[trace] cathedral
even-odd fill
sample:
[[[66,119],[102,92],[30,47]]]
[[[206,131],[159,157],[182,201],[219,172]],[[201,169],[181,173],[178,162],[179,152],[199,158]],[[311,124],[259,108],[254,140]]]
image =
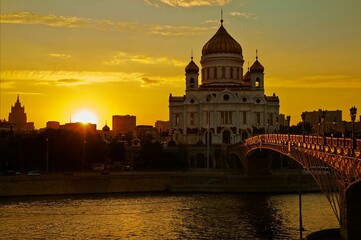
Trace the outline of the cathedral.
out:
[[[223,19],[217,32],[203,47],[201,61],[201,71],[192,58],[185,68],[185,96],[174,96],[170,93],[169,102],[170,131],[173,139],[176,143],[195,144],[209,144],[213,145],[237,143],[246,138],[258,133],[269,133],[278,131],[279,99],[275,94],[267,97],[264,93],[264,68],[258,60],[257,53],[255,61],[245,74],[243,67],[244,62],[241,45],[229,34],[223,25]]]

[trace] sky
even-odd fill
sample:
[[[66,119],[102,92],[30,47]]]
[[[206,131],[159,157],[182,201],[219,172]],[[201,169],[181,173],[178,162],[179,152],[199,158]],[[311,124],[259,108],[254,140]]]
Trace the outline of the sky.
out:
[[[110,127],[113,115],[136,115],[138,124],[154,125],[155,120],[169,120],[168,99],[170,94],[182,96],[185,92],[185,67],[190,60],[192,49],[195,62],[200,66],[201,51],[204,44],[213,36],[220,25],[221,8],[223,12],[224,25],[228,32],[241,44],[245,61],[244,69],[254,62],[257,48],[259,60],[265,69],[265,89],[267,96],[276,93],[280,99],[280,113],[291,115],[291,125],[301,121],[300,116],[303,111],[321,110],[343,110],[343,119],[350,120],[349,109],[355,105],[361,113],[361,1],[357,0],[159,0],[46,0],[0,0],[0,119],[6,119],[19,94],[21,103],[25,106],[28,122],[34,122],[37,129],[45,127],[47,121],[58,121],[62,124],[76,119],[80,112],[88,111],[88,116],[92,114],[99,130],[107,123]]]

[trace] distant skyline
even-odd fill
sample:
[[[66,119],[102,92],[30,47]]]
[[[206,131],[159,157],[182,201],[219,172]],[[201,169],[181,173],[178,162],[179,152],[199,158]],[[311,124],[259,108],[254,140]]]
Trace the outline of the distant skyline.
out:
[[[18,93],[30,122],[35,122],[35,128],[45,127],[47,121],[53,120],[65,123],[82,111],[94,116],[99,129],[107,123],[111,125],[113,115],[137,115],[137,124],[154,125],[155,120],[168,120],[168,94],[182,95],[184,91],[184,69],[190,59],[192,49],[195,63],[200,67],[201,48],[212,37],[219,26],[220,13],[223,8],[224,27],[241,44],[245,61],[244,69],[254,62],[257,48],[259,60],[265,68],[265,87],[267,96],[276,93],[280,98],[280,112],[291,117],[291,125],[301,121],[300,114],[304,111],[313,111],[318,109],[343,110],[343,119],[350,121],[349,108],[355,105],[361,113],[361,24],[361,0],[321,0],[317,1],[215,0],[206,1],[192,0],[108,0],[104,1],[86,0],[41,1],[37,0],[1,0],[0,33],[0,117],[6,120]]]

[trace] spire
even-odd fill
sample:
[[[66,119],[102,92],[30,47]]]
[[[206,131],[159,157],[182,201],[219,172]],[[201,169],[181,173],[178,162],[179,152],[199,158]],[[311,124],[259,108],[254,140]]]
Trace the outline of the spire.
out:
[[[221,20],[220,21],[222,26],[223,24],[223,9],[221,9]]]
[[[17,94],[17,103],[20,103],[19,98],[19,94]]]
[[[188,73],[198,73],[199,71],[199,67],[194,63],[193,58],[193,49],[191,49],[191,60],[187,66],[185,68],[185,72]]]
[[[252,66],[250,68],[250,72],[262,72],[262,73],[264,72],[264,68],[258,60],[258,51],[256,48],[256,59]]]

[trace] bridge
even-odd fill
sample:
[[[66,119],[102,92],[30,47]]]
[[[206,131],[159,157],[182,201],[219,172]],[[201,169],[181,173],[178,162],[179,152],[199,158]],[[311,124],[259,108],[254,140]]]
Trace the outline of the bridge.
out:
[[[249,138],[238,144],[229,147],[229,151],[235,153],[240,157],[247,173],[250,169],[251,163],[250,157],[255,151],[265,149],[277,152],[290,158],[297,162],[303,167],[303,171],[307,171],[314,179],[327,198],[340,224],[341,235],[343,239],[361,239],[361,140],[355,140],[344,138],[338,138],[314,136],[293,135],[281,134],[264,134]]]

